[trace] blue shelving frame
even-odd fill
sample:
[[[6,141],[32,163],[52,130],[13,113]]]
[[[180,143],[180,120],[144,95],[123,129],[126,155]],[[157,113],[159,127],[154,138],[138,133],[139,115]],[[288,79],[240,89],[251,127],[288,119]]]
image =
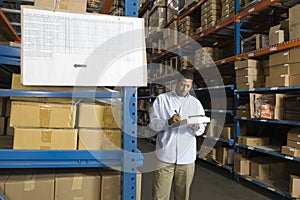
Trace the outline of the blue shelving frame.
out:
[[[0,96],[3,97],[17,96],[32,97],[53,97],[76,98],[122,98],[123,117],[122,138],[122,150],[114,151],[107,151],[93,150],[89,151],[85,150],[0,150],[0,168],[79,168],[102,167],[121,167],[121,197],[123,200],[136,199],[136,169],[143,164],[143,155],[137,148],[137,87],[124,87],[122,92],[94,92],[46,91],[29,91],[0,89]],[[7,65],[20,66],[20,48],[0,45],[0,64]],[[138,0],[125,0],[125,16],[138,17]],[[5,197],[0,194],[0,199],[5,199]]]

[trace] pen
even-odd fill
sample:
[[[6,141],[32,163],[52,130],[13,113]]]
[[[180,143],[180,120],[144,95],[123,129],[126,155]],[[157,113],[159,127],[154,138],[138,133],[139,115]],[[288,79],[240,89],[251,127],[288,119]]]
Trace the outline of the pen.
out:
[[[177,110],[174,110],[176,114],[178,114]]]

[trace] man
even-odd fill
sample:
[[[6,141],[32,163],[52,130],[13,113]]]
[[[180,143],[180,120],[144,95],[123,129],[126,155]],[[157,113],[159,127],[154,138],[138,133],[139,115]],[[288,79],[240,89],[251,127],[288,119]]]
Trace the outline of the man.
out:
[[[171,191],[172,184],[174,181],[174,194],[175,200],[188,200],[189,196],[190,188],[194,174],[194,166],[196,158],[196,137],[202,134],[205,129],[205,124],[198,124],[187,126],[182,126],[174,128],[169,127],[173,124],[192,115],[205,115],[204,110],[199,100],[189,94],[192,87],[194,77],[192,71],[182,69],[176,83],[176,89],[170,92],[159,95],[154,102],[150,115],[150,122],[149,126],[155,131],[159,132],[156,139],[156,155],[158,159],[158,169],[154,172],[153,187],[153,200],[169,200]]]

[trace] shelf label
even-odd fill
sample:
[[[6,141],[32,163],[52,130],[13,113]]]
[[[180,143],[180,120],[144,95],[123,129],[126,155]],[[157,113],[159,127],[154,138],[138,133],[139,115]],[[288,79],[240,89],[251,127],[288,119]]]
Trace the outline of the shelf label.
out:
[[[276,51],[277,49],[277,47],[272,47],[271,46],[270,51]]]
[[[275,192],[275,189],[271,187],[267,187],[268,190]]]
[[[220,27],[220,25],[218,25],[217,24],[216,29],[219,29]]]
[[[215,138],[214,136],[214,140],[218,141],[219,139],[220,138]]]
[[[221,61],[222,64],[226,62],[225,58],[224,60]]]
[[[255,91],[255,88],[251,88],[253,89],[249,89],[249,91]]]
[[[220,163],[216,164],[220,167],[222,167],[222,164]]]
[[[250,13],[254,11],[255,9],[255,7],[252,8],[247,11]]]
[[[247,120],[247,117],[241,117],[242,120]]]
[[[225,112],[222,110],[217,111],[220,113],[221,113]]]
[[[270,90],[278,90],[278,87],[271,87]]]
[[[249,53],[248,56],[250,57],[254,56],[254,53],[252,52],[253,53]]]
[[[260,122],[267,122],[267,120],[265,119],[261,119]]]
[[[203,37],[204,35],[204,33],[202,33],[201,32],[200,37]]]
[[[207,161],[206,160],[208,159],[204,157],[203,160]]]
[[[247,177],[246,180],[252,182],[252,179]]]
[[[248,147],[249,150],[254,150],[254,147]]]
[[[294,160],[294,157],[289,156],[285,156],[285,159],[292,160]]]

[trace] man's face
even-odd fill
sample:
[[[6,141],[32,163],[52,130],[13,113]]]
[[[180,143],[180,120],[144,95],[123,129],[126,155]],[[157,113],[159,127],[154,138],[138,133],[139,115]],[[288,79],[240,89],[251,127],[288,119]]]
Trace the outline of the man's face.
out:
[[[179,96],[183,96],[182,97],[187,95],[191,89],[192,87],[193,80],[189,79],[187,79],[183,78],[182,80],[178,80],[176,87],[176,91]]]

